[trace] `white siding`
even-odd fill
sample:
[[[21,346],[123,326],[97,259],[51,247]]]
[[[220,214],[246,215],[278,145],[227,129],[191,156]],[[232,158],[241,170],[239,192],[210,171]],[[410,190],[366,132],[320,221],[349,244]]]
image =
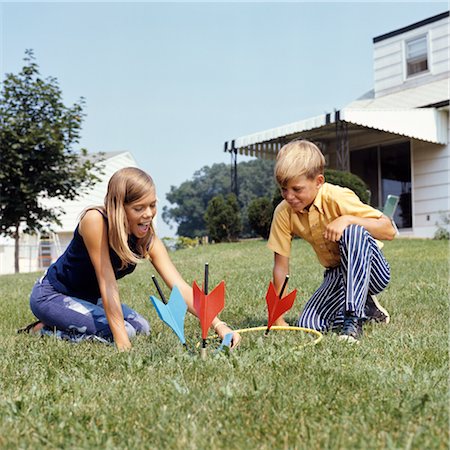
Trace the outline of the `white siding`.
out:
[[[436,225],[441,219],[441,214],[450,212],[450,146],[434,145],[418,141],[412,141],[413,196],[413,225],[415,237],[433,237],[436,230]]]
[[[374,84],[375,98],[401,90],[408,89],[421,84],[430,82],[448,75],[450,69],[449,64],[449,17],[437,21],[378,42],[374,43]],[[429,72],[406,79],[405,70],[405,41],[426,34],[428,38],[429,62]]]
[[[90,206],[103,205],[107,189],[107,185],[110,178],[115,172],[121,168],[130,166],[137,167],[137,163],[133,157],[129,152],[123,152],[110,157],[106,153],[105,160],[101,163],[104,165],[103,172],[99,177],[102,180],[96,184],[90,192],[82,195],[78,198],[72,201],[66,201],[64,202],[52,200],[45,200],[45,204],[54,207],[58,206],[64,208],[64,216],[61,218],[62,226],[55,226],[54,229],[58,234],[62,232],[73,232],[78,222],[80,213],[86,208]]]

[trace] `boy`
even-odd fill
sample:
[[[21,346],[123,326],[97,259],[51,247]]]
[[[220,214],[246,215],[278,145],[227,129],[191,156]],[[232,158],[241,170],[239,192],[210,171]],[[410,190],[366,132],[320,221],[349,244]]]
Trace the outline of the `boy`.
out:
[[[388,324],[390,315],[379,304],[374,296],[386,287],[390,279],[390,268],[380,249],[381,244],[374,239],[392,240],[396,233],[390,219],[377,210],[361,202],[355,193],[349,189],[324,182],[324,157],[317,146],[305,140],[296,140],[284,146],[278,154],[275,169],[275,175],[284,199],[275,209],[268,243],[268,247],[274,252],[273,276],[275,289],[278,293],[288,272],[292,236],[299,236],[311,244],[320,262],[325,267],[324,282],[307,302],[298,322],[298,326],[324,331],[339,328],[342,324],[341,338],[353,342],[361,339],[363,321],[371,319]],[[281,316],[275,325],[287,325]]]

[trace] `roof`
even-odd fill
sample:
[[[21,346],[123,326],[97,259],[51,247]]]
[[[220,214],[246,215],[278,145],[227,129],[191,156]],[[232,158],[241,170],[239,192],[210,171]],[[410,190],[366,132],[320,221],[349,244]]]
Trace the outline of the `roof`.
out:
[[[360,131],[362,128],[381,131],[437,144],[448,144],[448,129],[447,125],[448,117],[449,93],[450,87],[448,77],[443,79],[377,98],[372,91],[352,102],[340,111],[336,111],[332,114],[324,114],[248,135],[240,137],[232,141],[225,143],[225,151],[231,151],[235,149],[241,153],[264,157],[273,157],[284,144],[295,138],[301,137],[312,140],[331,139],[335,136],[336,122],[340,120],[350,125],[350,132]]]
[[[390,32],[373,38],[373,43],[376,43],[386,39],[390,38],[421,27],[440,20],[449,16],[450,11],[446,11],[446,12],[436,15],[415,23]]]
[[[435,108],[399,109],[385,110],[357,109],[346,108],[340,111],[340,120],[355,125],[359,125],[364,127],[407,137],[427,142],[438,144],[447,144],[448,140],[448,131],[447,126],[448,116],[446,111],[441,111]]]
[[[449,92],[450,88],[449,80],[447,74],[445,78],[418,86],[375,98],[372,90],[364,96],[350,103],[346,108],[361,109],[399,109],[422,108],[441,103],[449,100],[450,96]]]
[[[341,121],[349,124],[349,134],[360,132],[362,128],[389,133],[436,144],[448,144],[448,130],[447,126],[448,116],[447,111],[435,108],[401,109],[382,110],[345,108],[332,114],[326,114],[241,137],[225,144],[225,151],[237,151],[241,154],[248,154],[252,156],[271,157],[275,156],[281,146],[293,139],[300,137],[316,141],[335,138],[337,122]]]

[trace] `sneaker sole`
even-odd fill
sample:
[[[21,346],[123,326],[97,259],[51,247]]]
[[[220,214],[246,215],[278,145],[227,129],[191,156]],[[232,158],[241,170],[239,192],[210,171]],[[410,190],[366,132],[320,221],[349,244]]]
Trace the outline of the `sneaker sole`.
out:
[[[346,335],[342,335],[338,336],[338,338],[340,341],[344,341],[353,344],[359,344],[360,342],[361,341],[357,339],[352,336]]]
[[[371,298],[374,303],[376,307],[384,316],[385,317],[374,317],[369,319],[372,320],[378,323],[384,323],[388,324],[390,321],[390,316],[388,312],[378,301],[376,296],[371,294]]]

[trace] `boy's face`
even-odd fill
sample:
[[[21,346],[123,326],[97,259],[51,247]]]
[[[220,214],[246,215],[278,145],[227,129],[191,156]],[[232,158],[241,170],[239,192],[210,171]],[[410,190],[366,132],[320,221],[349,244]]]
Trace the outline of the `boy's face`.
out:
[[[307,208],[313,203],[320,188],[324,182],[324,176],[320,174],[313,179],[309,179],[303,175],[292,179],[285,186],[281,187],[281,192],[283,197],[295,212],[301,212],[306,208]]]

